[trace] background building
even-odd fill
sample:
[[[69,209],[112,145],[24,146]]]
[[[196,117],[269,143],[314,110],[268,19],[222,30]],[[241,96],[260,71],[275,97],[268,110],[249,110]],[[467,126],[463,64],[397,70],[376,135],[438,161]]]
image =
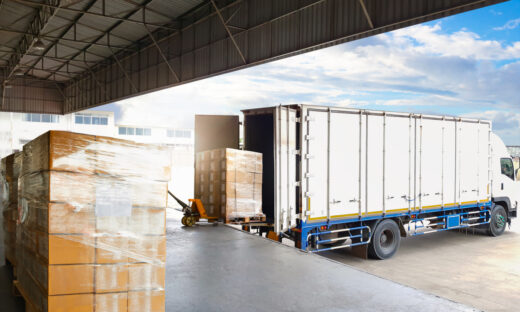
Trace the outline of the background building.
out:
[[[175,195],[184,200],[193,197],[194,161],[194,140],[193,129],[186,129],[155,127],[149,127],[141,125],[119,125],[115,123],[114,113],[107,111],[94,111],[90,110],[66,115],[36,114],[22,113],[0,113],[0,159],[12,153],[23,149],[23,145],[49,130],[61,130],[102,136],[115,137],[142,143],[157,144],[167,146],[170,150],[172,162],[172,170],[169,188]],[[177,202],[169,201],[172,206],[176,206]]]
[[[510,154],[513,158],[513,161],[515,169],[516,169],[520,168],[520,146],[507,146],[507,148]],[[520,178],[518,177],[516,178],[520,180]]]

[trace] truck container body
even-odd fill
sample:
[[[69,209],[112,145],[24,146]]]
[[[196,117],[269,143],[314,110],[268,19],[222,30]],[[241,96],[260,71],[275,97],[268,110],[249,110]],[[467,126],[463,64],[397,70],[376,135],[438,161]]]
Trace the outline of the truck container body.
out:
[[[378,223],[386,219],[393,219],[401,231],[413,235],[420,235],[428,232],[474,226],[485,227],[490,222],[494,205],[493,192],[501,193],[499,198],[507,213],[507,220],[516,215],[520,188],[514,180],[503,176],[504,162],[511,160],[503,143],[494,135],[489,121],[455,117],[375,111],[307,105],[288,105],[244,111],[244,149],[264,153],[263,212],[273,221],[275,233],[292,237],[302,249],[325,250],[368,244]],[[351,243],[338,246],[330,245],[348,239]],[[494,144],[497,154],[493,156]]]

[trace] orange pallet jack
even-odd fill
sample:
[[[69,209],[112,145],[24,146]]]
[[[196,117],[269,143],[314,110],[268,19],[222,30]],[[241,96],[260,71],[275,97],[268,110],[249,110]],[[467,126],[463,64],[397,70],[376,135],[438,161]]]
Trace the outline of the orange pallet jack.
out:
[[[205,219],[209,222],[216,223],[218,221],[218,217],[208,216],[201,200],[199,199],[188,199],[192,206],[190,206],[179,199],[173,194],[168,190],[169,195],[177,201],[182,208],[181,212],[182,211],[184,215],[181,222],[184,226],[191,227],[201,220],[199,219]]]

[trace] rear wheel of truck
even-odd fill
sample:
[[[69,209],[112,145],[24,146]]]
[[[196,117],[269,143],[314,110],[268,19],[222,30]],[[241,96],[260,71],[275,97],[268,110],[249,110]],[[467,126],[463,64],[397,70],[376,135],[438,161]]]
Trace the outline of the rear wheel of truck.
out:
[[[494,237],[502,235],[504,233],[507,223],[507,217],[506,210],[500,205],[495,205],[491,212],[491,217],[488,229],[488,233],[489,235]]]
[[[400,233],[398,225],[395,221],[390,219],[386,219],[379,223],[376,227],[372,236],[371,241],[368,247],[368,253],[371,258],[378,259],[387,259],[393,256],[399,247],[400,243]]]

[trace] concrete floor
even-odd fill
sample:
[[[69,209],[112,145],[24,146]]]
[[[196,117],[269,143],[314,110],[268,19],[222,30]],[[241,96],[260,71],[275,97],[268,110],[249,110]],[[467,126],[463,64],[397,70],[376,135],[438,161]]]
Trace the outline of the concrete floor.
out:
[[[402,240],[400,248],[394,257],[386,261],[364,260],[351,256],[348,250],[340,250],[320,254],[326,257],[387,279],[474,307],[480,310],[489,311],[519,311],[518,305],[520,301],[520,220],[515,219],[510,230],[506,231],[501,237],[490,237],[481,232],[475,234],[451,231],[436,233]]]
[[[416,290],[315,255],[305,253],[293,248],[221,225],[217,226],[206,225],[193,228],[185,228],[180,226],[178,221],[170,220],[168,224],[168,253],[166,299],[167,311],[377,311],[401,311],[405,310],[438,311],[473,311],[469,307]]]
[[[199,226],[195,228],[183,228],[178,220],[169,219],[167,225],[168,243],[168,252],[166,274],[166,311],[315,311],[319,309],[325,311],[398,311],[419,308],[423,311],[473,311],[470,307],[392,282],[316,255],[308,254],[286,246],[221,225],[217,226]],[[7,275],[7,270],[3,263],[0,269],[0,310],[8,312],[23,311],[23,302],[18,298],[11,297],[11,279]]]

